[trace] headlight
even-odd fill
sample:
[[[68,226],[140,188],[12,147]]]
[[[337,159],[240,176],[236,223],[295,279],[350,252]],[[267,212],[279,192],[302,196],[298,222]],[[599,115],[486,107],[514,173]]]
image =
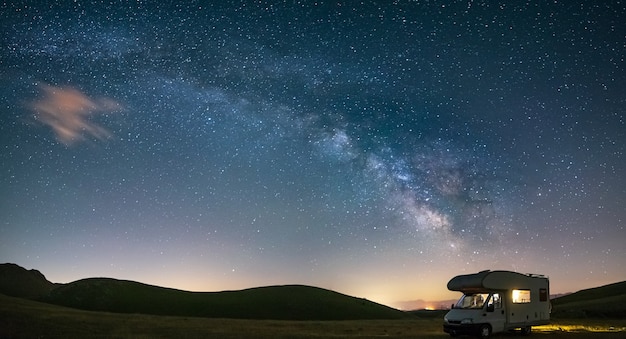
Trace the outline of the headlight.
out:
[[[463,320],[462,318],[461,324],[472,324],[473,322],[471,318],[464,318]]]
[[[447,316],[444,316],[444,322],[447,323],[448,323],[448,319]]]

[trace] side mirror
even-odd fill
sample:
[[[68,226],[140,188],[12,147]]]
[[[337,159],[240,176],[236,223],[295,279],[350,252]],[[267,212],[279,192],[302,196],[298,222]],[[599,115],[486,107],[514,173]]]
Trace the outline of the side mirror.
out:
[[[488,312],[494,312],[495,308],[494,304],[488,304],[486,310]]]
[[[450,309],[454,309],[454,304],[451,304],[451,305]]]

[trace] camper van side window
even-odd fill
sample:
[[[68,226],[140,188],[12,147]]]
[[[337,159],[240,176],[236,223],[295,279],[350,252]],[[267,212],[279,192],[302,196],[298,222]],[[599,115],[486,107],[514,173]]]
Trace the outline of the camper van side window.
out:
[[[548,301],[548,294],[547,289],[543,288],[540,288],[539,291],[539,297],[542,302]]]
[[[530,303],[530,290],[520,290],[516,289],[512,291],[512,302],[515,303]]]

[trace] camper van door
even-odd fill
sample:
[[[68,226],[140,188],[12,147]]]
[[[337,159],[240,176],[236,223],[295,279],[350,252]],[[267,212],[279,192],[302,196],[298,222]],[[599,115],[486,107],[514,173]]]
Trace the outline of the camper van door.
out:
[[[506,323],[506,315],[505,304],[502,298],[504,296],[500,293],[495,292],[490,294],[490,295],[484,310],[485,321],[491,324],[493,333],[500,332],[504,331]]]

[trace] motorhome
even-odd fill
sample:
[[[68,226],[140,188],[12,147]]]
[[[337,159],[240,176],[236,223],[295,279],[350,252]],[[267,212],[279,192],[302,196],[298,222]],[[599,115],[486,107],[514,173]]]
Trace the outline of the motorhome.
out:
[[[444,317],[443,331],[453,336],[465,334],[470,335],[476,335],[482,338],[487,338],[493,333],[519,329],[525,334],[530,334],[532,326],[549,324],[551,307],[549,296],[549,281],[546,276],[534,274],[524,274],[508,271],[492,271],[486,270],[474,274],[460,275],[453,278],[446,284],[449,290],[464,293],[458,301]]]

